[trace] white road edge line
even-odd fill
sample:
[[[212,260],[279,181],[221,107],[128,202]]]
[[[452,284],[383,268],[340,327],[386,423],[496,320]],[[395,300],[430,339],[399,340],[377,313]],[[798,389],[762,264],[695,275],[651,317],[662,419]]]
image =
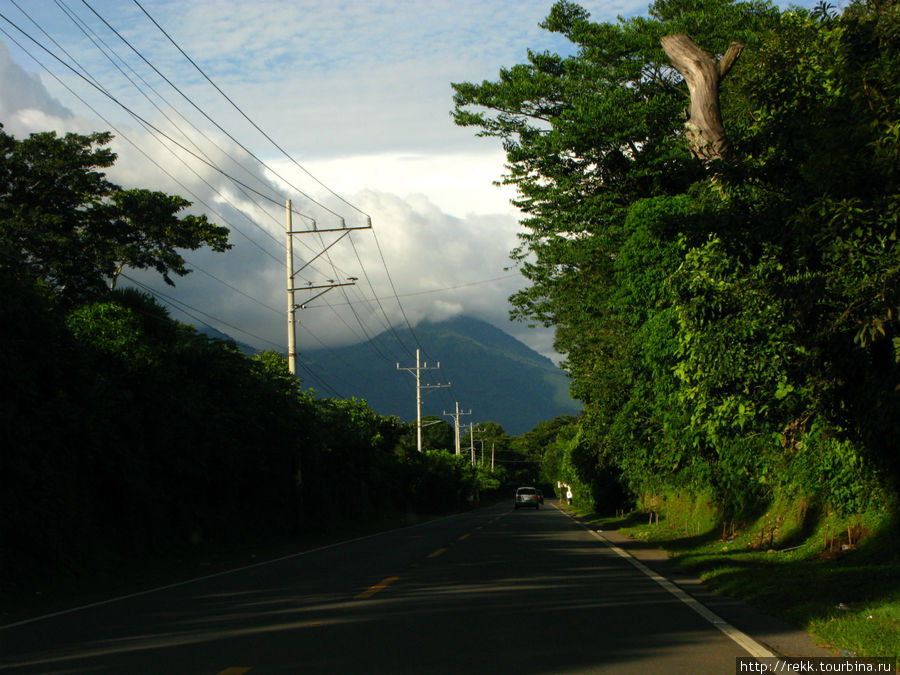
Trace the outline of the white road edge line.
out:
[[[408,530],[433,524],[437,522],[471,514],[474,512],[463,512],[415,524],[375,533],[344,541],[337,542],[327,545],[236,568],[231,569],[133,593],[67,609],[39,616],[0,626],[0,632],[17,627],[53,618],[142,596],[191,584],[272,564],[341,546],[377,537],[400,530]]]
[[[669,580],[653,571],[630,554],[614,544],[599,533],[581,523],[565,511],[556,507],[584,528],[616,553],[700,615],[755,658],[770,658],[778,656],[769,650],[749,636],[727,622]]]

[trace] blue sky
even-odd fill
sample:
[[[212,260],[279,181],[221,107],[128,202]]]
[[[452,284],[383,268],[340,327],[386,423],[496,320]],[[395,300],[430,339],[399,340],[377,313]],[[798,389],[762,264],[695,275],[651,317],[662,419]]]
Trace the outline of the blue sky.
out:
[[[476,139],[472,130],[453,126],[451,82],[495,79],[500,68],[524,61],[526,49],[565,51],[566,41],[537,27],[553,4],[548,0],[343,0],[139,0],[144,8],[254,122],[327,186],[372,217],[378,238],[354,234],[355,248],[341,244],[333,249],[333,266],[322,261],[308,272],[310,282],[340,274],[367,277],[365,285],[331,293],[301,315],[301,349],[354,342],[402,320],[392,292],[397,291],[409,320],[440,319],[464,312],[487,320],[552,356],[551,333],[507,322],[508,296],[521,286],[521,276],[507,269],[509,252],[517,243],[517,213],[509,203],[511,193],[491,184],[502,175],[503,155],[495,139]],[[98,113],[119,129],[116,149],[121,158],[111,177],[121,184],[154,188],[184,195],[214,219],[235,228],[235,250],[224,256],[196,253],[188,258],[197,270],[171,290],[150,274],[134,275],[144,283],[204,312],[207,321],[236,338],[267,349],[285,345],[282,212],[277,205],[249,198],[179,150],[166,149],[156,136],[31,44],[28,48],[97,112],[89,109],[1,34],[10,54],[0,53],[0,121],[16,136],[50,128],[86,132],[110,128]],[[0,0],[0,12],[61,54],[40,29],[46,31],[117,98],[173,137],[190,138],[278,202],[288,197],[303,205],[304,199],[268,170],[253,165],[245,150],[265,160],[272,169],[353,222],[361,213],[325,194],[254,129],[184,59],[131,0]],[[183,128],[177,132],[106,59],[61,8],[66,8],[165,97],[157,104]],[[242,150],[175,93],[100,21],[88,4],[243,146]],[[597,22],[646,13],[647,2],[616,0],[581,3]],[[323,242],[311,240],[298,244],[297,259],[313,256]],[[176,115],[181,114],[218,144],[215,148]],[[371,303],[371,297],[386,298],[383,308]],[[346,312],[352,302],[359,317]]]

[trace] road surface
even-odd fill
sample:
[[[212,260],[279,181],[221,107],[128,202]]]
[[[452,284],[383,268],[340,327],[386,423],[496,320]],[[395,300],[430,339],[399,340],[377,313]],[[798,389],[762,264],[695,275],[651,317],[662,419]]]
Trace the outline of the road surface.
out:
[[[233,675],[280,672],[289,673],[735,673],[735,658],[764,647],[720,621],[672,585],[656,579],[549,502],[540,510],[515,510],[507,503],[294,555],[245,568],[0,628],[0,672],[208,673]]]

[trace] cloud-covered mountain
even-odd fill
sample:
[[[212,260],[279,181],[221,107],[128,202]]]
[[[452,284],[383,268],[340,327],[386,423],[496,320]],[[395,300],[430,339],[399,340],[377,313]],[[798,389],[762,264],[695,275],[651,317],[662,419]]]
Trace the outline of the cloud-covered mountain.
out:
[[[461,410],[473,412],[460,421],[466,424],[490,421],[498,423],[511,435],[519,435],[531,429],[540,422],[562,415],[578,413],[581,405],[569,397],[569,381],[565,374],[548,359],[493,325],[471,317],[461,316],[444,321],[419,323],[414,330],[419,344],[414,343],[399,365],[403,368],[415,366],[415,348],[420,348],[422,365],[435,366],[439,361],[441,369],[423,371],[422,384],[452,383],[450,388],[425,390],[422,415],[441,415],[454,410],[457,400]],[[365,344],[329,350],[307,351],[300,356],[302,364],[344,396],[362,398],[378,413],[397,416],[406,421],[414,421],[416,416],[415,382],[413,376],[389,360],[389,356],[396,353],[397,335],[386,331]],[[301,369],[299,375],[314,389],[319,386]]]

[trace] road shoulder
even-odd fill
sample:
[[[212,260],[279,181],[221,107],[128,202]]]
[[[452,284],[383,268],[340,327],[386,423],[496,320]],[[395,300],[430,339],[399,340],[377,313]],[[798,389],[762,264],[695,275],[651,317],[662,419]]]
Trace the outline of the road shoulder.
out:
[[[673,564],[666,552],[647,543],[629,537],[614,529],[598,530],[560,506],[561,510],[587,529],[594,532],[609,545],[617,547],[661,576],[667,579],[730,624],[780,656],[809,657],[834,657],[836,653],[816,643],[810,634],[799,628],[762,612],[740,600],[712,592],[699,577],[687,573]]]

